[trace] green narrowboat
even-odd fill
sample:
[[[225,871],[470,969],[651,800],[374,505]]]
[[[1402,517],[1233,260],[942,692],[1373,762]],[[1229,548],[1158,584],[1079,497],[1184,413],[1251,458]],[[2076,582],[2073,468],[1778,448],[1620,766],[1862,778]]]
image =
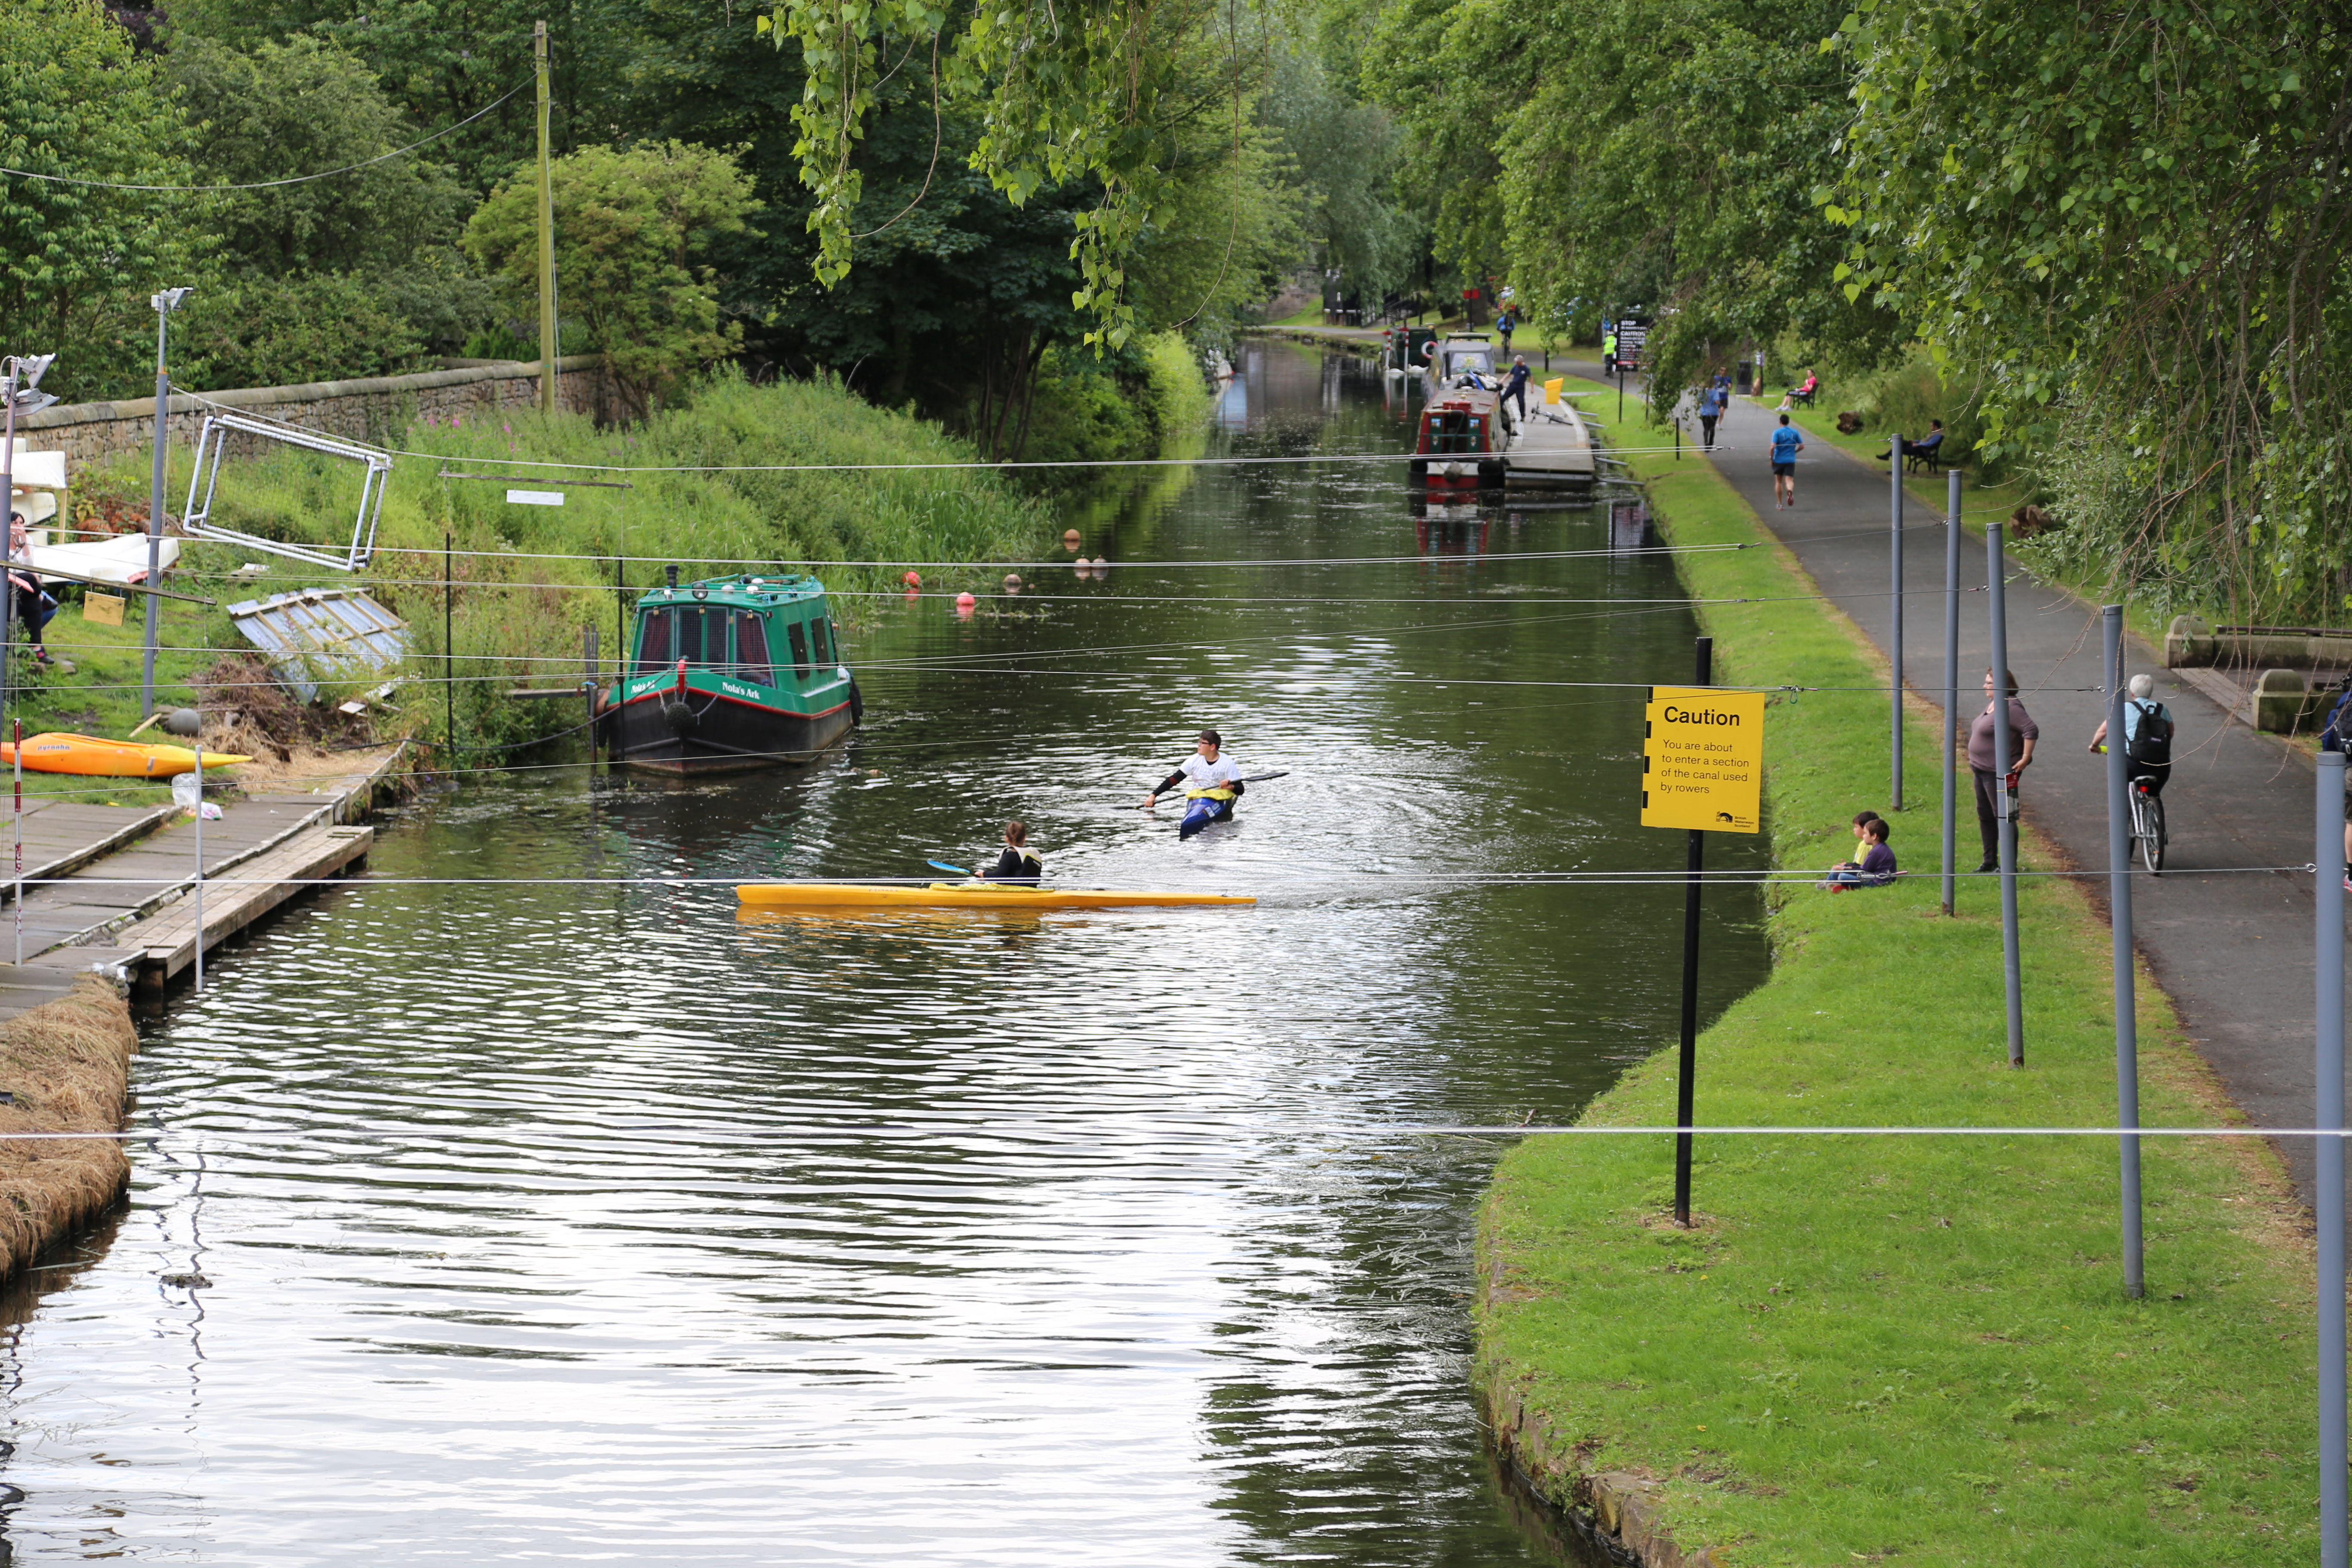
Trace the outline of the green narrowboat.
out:
[[[862,717],[862,697],[845,661],[823,584],[806,575],[739,574],[680,585],[673,566],[665,585],[644,594],[635,605],[626,673],[603,699],[597,733],[611,760],[625,765],[676,773],[709,773],[808,763],[846,734]]]

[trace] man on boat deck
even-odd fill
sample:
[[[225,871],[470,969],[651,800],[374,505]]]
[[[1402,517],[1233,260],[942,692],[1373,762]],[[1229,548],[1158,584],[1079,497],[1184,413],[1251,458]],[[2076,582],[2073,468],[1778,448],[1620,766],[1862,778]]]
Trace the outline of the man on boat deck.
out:
[[[980,879],[1033,887],[1039,885],[1043,873],[1042,858],[1025,845],[1025,824],[1016,819],[1007,823],[1003,834],[1004,847],[995,866],[978,874]]]
[[[1144,805],[1148,810],[1156,805],[1157,795],[1184,783],[1188,806],[1180,828],[1180,838],[1189,838],[1213,822],[1230,819],[1234,802],[1244,790],[1238,764],[1221,755],[1221,740],[1215,730],[1203,730],[1198,738],[1195,756],[1187,758],[1147,796]]]

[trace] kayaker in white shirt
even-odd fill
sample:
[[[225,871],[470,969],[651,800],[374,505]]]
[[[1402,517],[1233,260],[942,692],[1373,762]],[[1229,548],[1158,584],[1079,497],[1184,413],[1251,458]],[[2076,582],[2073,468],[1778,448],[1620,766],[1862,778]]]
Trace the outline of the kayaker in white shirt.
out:
[[[1239,764],[1221,754],[1221,739],[1214,730],[1204,730],[1198,737],[1195,755],[1187,758],[1147,796],[1144,805],[1148,810],[1156,805],[1158,795],[1183,784],[1187,800],[1194,804],[1188,810],[1182,836],[1187,837],[1210,822],[1227,819],[1244,788]]]

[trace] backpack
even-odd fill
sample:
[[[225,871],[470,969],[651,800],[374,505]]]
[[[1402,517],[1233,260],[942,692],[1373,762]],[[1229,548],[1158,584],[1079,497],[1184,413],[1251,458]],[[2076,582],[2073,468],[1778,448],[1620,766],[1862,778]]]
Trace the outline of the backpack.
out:
[[[2138,723],[2133,728],[2127,756],[2130,763],[2137,767],[2169,766],[2175,723],[2161,703],[2129,699],[2129,705],[2139,712]]]

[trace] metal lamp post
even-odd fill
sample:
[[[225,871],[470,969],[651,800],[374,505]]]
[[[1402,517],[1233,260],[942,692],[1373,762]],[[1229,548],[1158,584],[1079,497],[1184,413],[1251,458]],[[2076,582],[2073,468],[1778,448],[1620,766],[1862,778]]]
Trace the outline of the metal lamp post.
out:
[[[156,586],[161,572],[160,552],[163,526],[170,388],[166,357],[168,316],[195,290],[186,287],[163,289],[150,298],[158,318],[154,417],[154,440],[148,536],[146,585]],[[154,712],[154,675],[159,642],[160,598],[151,592],[145,601],[142,695],[142,714]]]

